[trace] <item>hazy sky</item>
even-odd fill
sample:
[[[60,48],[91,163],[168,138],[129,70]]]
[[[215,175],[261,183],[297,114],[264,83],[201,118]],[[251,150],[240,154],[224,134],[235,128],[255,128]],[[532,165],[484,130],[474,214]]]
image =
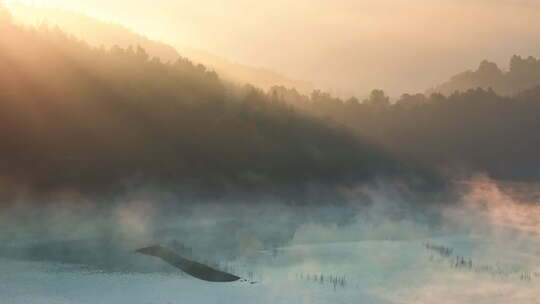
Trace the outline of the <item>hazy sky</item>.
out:
[[[161,0],[144,1],[122,0],[44,0],[33,2],[41,5],[56,6],[84,12],[90,15],[124,24],[153,38],[173,43],[190,45],[246,64],[268,67],[294,78],[308,80],[323,88],[332,88],[335,92],[363,94],[372,88],[382,88],[394,95],[407,91],[421,91],[467,68],[474,67],[483,59],[489,59],[505,65],[512,54],[540,56],[540,1],[534,0],[284,0],[263,1],[243,0]]]

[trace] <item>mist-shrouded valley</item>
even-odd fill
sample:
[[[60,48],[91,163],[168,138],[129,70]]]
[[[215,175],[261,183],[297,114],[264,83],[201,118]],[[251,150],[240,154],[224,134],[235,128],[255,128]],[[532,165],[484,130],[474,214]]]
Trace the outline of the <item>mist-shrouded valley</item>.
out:
[[[530,1],[446,1],[366,1],[277,3],[265,5],[236,0],[225,5],[211,0],[190,4],[160,0],[150,3],[52,1],[0,1],[0,304],[42,303],[46,304],[305,303],[540,303],[540,134],[540,54],[535,47],[534,15],[540,15],[540,6]],[[453,18],[461,12],[482,22],[473,32],[464,32],[470,22]],[[419,25],[434,24],[430,32]],[[411,19],[398,12],[405,8]]]

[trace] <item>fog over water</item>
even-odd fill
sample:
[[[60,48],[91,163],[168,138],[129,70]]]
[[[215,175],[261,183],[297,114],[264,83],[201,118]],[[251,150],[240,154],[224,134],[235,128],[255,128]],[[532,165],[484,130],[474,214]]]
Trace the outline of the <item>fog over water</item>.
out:
[[[538,257],[539,209],[522,190],[533,194],[537,186],[518,184],[499,184],[481,176],[456,185],[456,200],[448,205],[424,205],[408,201],[389,183],[379,183],[361,187],[359,196],[344,203],[325,206],[294,206],[270,200],[266,205],[251,206],[243,203],[221,202],[175,207],[158,202],[164,195],[141,190],[102,209],[88,203],[75,205],[67,199],[30,211],[23,202],[2,215],[2,253],[0,267],[17,280],[26,280],[20,294],[8,288],[14,284],[5,277],[2,289],[17,304],[34,295],[47,299],[56,287],[59,294],[74,300],[60,303],[86,303],[95,298],[91,290],[104,287],[107,293],[99,297],[106,303],[139,303],[137,297],[119,294],[118,289],[129,288],[135,295],[145,290],[139,297],[153,303],[166,303],[177,300],[179,296],[174,290],[191,286],[185,296],[197,301],[214,301],[220,296],[247,302],[254,299],[266,304],[279,299],[284,303],[293,303],[302,297],[305,303],[323,303],[361,299],[373,303],[429,303],[435,300],[442,303],[477,300],[483,303],[534,302],[538,295],[536,287],[540,278],[540,261]],[[193,259],[256,281],[255,285],[232,283],[214,287],[185,275],[165,263],[134,253],[134,249],[156,244],[179,249]],[[69,284],[77,293],[64,289],[62,281],[75,279]],[[37,287],[45,282],[48,287],[40,291]],[[451,254],[446,254],[439,248],[448,248]],[[212,289],[213,297],[206,294]]]
[[[69,1],[65,0],[20,1],[26,4],[62,9],[41,9],[24,5],[14,9],[0,2],[0,304],[42,304],[305,303],[445,304],[462,303],[539,303],[540,293],[540,136],[532,130],[540,129],[540,66],[538,40],[540,4],[531,0],[350,0],[338,1],[312,0],[257,2],[242,0]],[[206,66],[182,53],[182,45],[215,64]],[[445,82],[427,94],[414,94]]]

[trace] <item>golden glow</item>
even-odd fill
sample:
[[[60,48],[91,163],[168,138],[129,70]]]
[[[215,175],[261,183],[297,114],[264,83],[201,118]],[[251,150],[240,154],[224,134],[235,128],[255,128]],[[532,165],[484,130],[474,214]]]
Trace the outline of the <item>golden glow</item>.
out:
[[[11,4],[17,4],[17,3],[39,7],[56,7],[59,1],[55,0],[5,0],[4,3]]]
[[[338,1],[318,0],[284,0],[266,1],[236,0],[157,0],[151,1],[111,0],[54,0],[28,1],[24,3],[54,6],[85,13],[91,16],[125,25],[151,38],[164,41],[176,46],[187,45],[250,65],[267,67],[297,79],[312,81],[319,87],[339,92],[363,94],[373,88],[384,88],[394,95],[407,91],[422,91],[446,79],[453,74],[471,68],[485,58],[503,64],[514,54],[540,56],[540,49],[535,42],[540,26],[540,2],[532,0],[349,0]]]

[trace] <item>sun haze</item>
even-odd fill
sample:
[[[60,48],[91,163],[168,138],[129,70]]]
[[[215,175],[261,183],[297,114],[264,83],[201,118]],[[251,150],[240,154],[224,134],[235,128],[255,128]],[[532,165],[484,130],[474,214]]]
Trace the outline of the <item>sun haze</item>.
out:
[[[540,5],[536,1],[436,0],[347,0],[341,1],[313,0],[257,2],[244,0],[206,0],[198,1],[176,0],[132,1],[122,0],[112,1],[50,0],[33,2],[45,6],[54,6],[81,12],[98,18],[123,24],[152,38],[178,45],[186,45],[213,53],[241,63],[273,69],[297,79],[312,81],[316,86],[340,95],[352,94],[365,95],[374,87],[386,89],[392,96],[407,91],[422,91],[446,79],[451,75],[469,68],[486,58],[502,64],[514,53],[535,54],[540,52],[538,45],[534,42],[537,36],[535,29],[540,25]]]

